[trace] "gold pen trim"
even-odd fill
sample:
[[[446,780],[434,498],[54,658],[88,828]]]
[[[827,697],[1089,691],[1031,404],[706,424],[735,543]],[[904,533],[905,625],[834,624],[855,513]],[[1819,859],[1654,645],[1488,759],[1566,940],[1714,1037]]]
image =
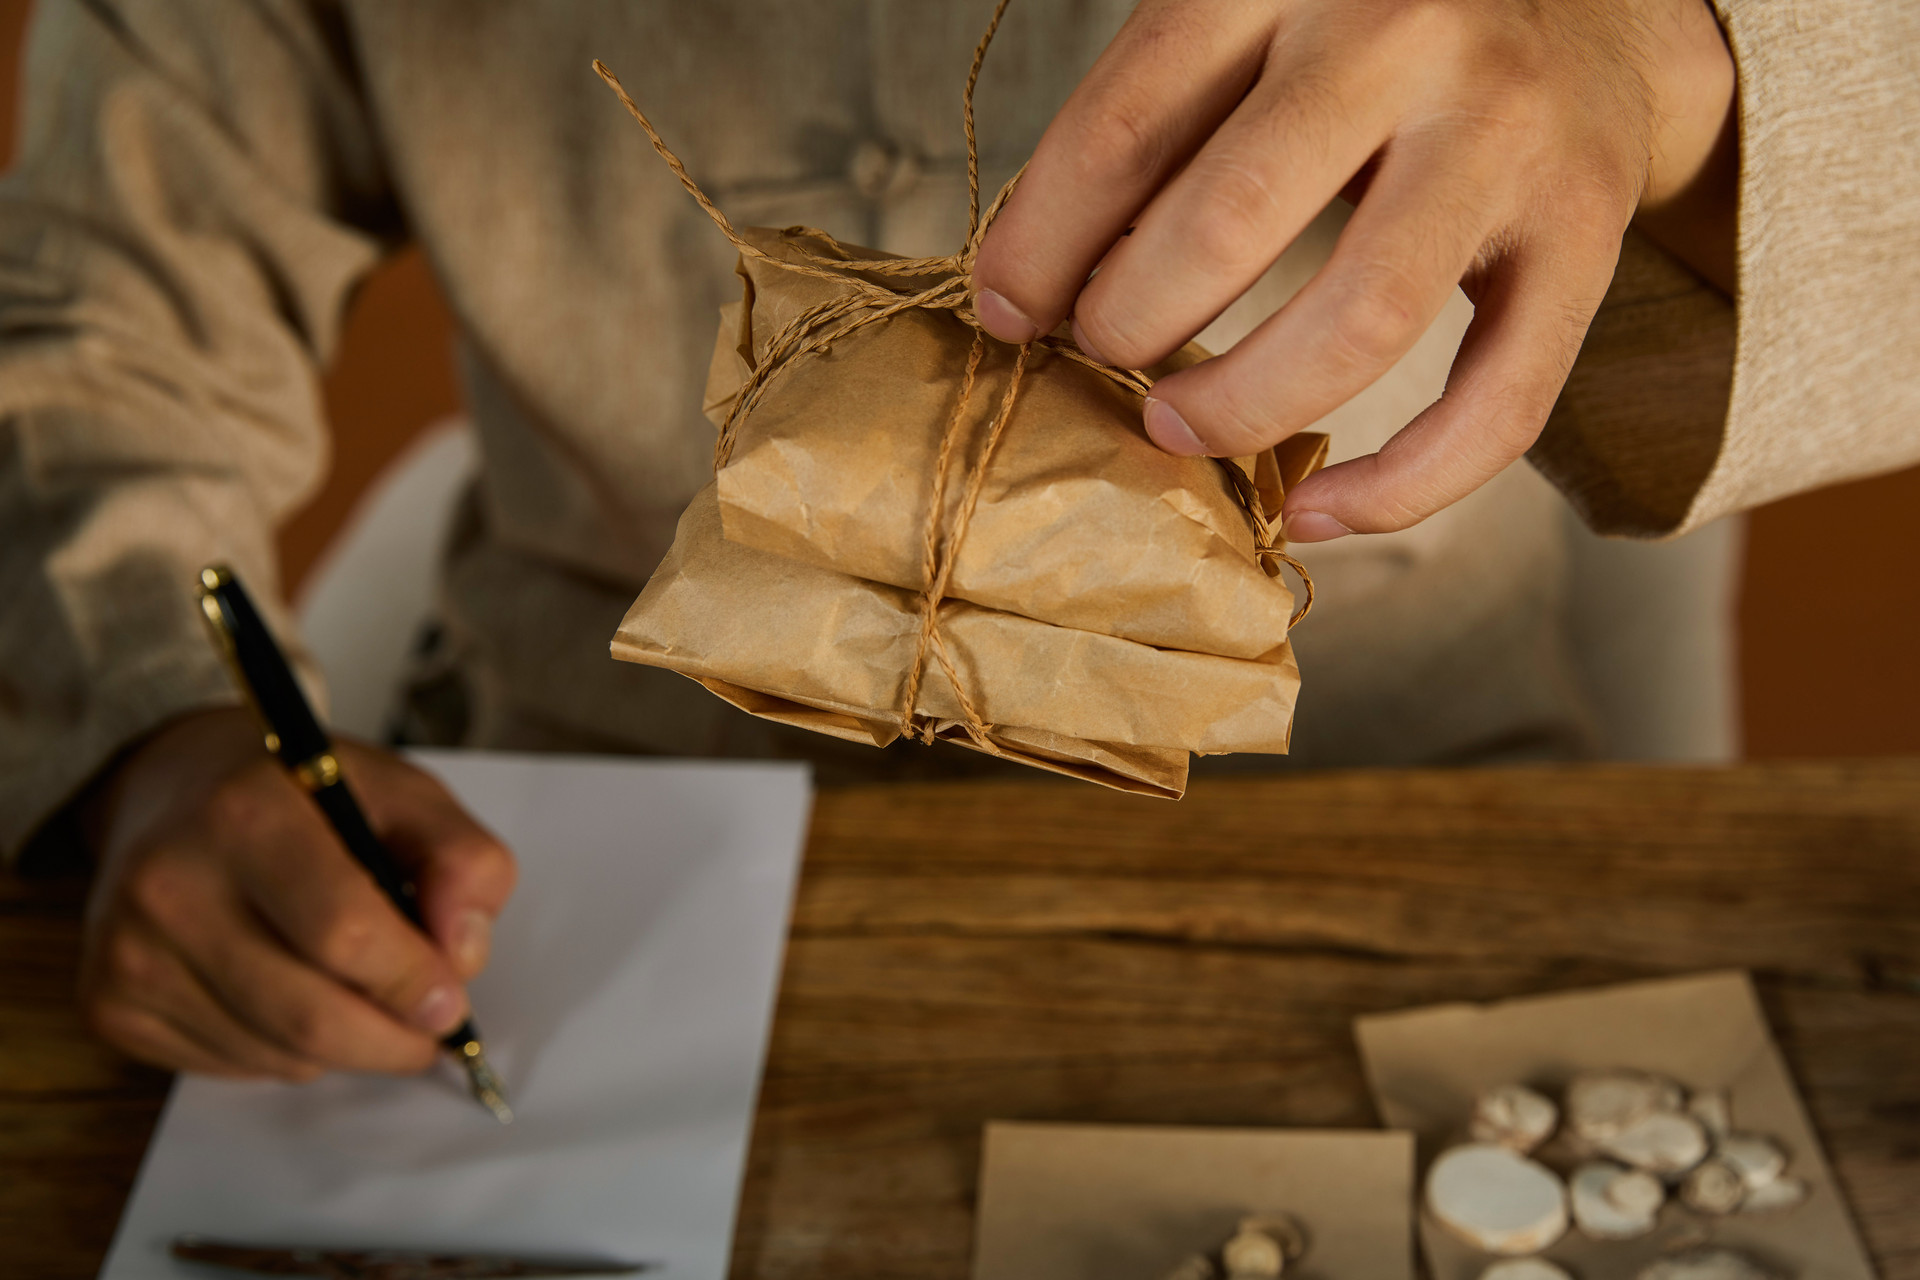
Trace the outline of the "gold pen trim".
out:
[[[465,1041],[453,1049],[466,1074],[473,1098],[489,1111],[503,1125],[512,1123],[514,1116],[505,1096],[504,1085],[487,1060],[483,1045],[476,1037]]]
[[[251,685],[239,664],[235,643],[224,612],[215,593],[234,579],[231,569],[225,564],[207,565],[199,572],[197,586],[200,609],[234,684],[261,727],[265,749],[269,754],[277,755],[281,748],[281,739],[268,723],[253,693]]]
[[[302,787],[312,794],[337,783],[341,775],[341,768],[337,759],[331,752],[322,752],[293,766],[292,772]]]

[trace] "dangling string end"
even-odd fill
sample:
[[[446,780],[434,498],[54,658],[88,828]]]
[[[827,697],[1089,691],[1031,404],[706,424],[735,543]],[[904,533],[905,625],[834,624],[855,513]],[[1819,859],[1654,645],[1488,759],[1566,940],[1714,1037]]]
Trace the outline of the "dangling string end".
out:
[[[966,143],[969,198],[968,243],[972,245],[981,227],[977,149],[973,101],[976,88],[986,54],[1010,1],[1000,0],[974,52],[963,96],[963,129]]]
[[[1300,579],[1303,586],[1303,600],[1290,619],[1288,625],[1290,629],[1299,625],[1310,613],[1315,601],[1315,584],[1303,563],[1283,550],[1270,545],[1256,545],[1256,555],[1264,557],[1269,557],[1291,567]]]
[[[594,59],[592,69],[611,88],[628,111],[646,133],[653,147],[683,186],[731,243],[742,252],[758,255],[758,251],[746,243],[723,213],[713,203],[689,174],[684,164],[668,145],[641,108],[628,93],[615,73],[600,60]]]

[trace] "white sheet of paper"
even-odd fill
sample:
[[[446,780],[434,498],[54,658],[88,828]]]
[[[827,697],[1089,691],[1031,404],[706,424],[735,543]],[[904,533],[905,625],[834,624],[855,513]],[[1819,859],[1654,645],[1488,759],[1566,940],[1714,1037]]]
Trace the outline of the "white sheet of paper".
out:
[[[451,1063],[412,1080],[336,1075],[303,1087],[182,1077],[174,1087],[100,1276],[107,1280],[214,1275],[165,1256],[179,1233],[271,1244],[583,1255],[662,1263],[661,1277],[723,1278],[811,797],[804,765],[646,761],[425,752],[415,756],[517,852],[520,886],[497,924],[490,966],[471,989],[477,1018],[518,1117],[503,1128],[467,1096]]]

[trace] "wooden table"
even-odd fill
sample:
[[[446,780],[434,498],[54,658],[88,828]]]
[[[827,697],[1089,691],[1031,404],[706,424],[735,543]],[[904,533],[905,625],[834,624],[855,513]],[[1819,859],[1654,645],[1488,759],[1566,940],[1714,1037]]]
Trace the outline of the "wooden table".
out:
[[[1886,1280],[1920,1278],[1920,760],[1699,769],[1621,767],[1342,774],[1282,781],[1203,781],[1177,806],[1072,785],[976,783],[823,793],[816,810],[743,1197],[734,1273],[761,1277],[965,1277],[981,1124],[995,1118],[1329,1126],[1374,1125],[1349,1029],[1354,1015],[1444,1000],[1493,998],[1733,965],[1754,969],[1770,1016]],[[0,1251],[6,1276],[89,1277],[99,1262],[164,1093],[166,1077],[122,1063],[87,1041],[68,1006],[82,885],[0,879]]]

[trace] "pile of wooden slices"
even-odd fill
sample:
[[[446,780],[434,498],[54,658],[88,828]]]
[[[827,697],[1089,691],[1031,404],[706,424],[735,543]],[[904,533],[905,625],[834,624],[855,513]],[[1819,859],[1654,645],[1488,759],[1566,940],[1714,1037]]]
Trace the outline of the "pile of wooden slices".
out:
[[[1778,1143],[1760,1134],[1735,1132],[1726,1094],[1707,1092],[1691,1097],[1674,1081],[1639,1071],[1613,1070],[1581,1074],[1567,1084],[1563,1109],[1541,1092],[1514,1083],[1480,1093],[1469,1128],[1472,1141],[1445,1150],[1430,1168],[1425,1187],[1426,1209],[1437,1222],[1469,1244],[1488,1252],[1518,1258],[1545,1250],[1571,1228],[1595,1240],[1624,1240],[1651,1233],[1669,1200],[1702,1217],[1787,1210],[1806,1198],[1806,1183],[1787,1174],[1788,1156]],[[1639,1280],[1750,1280],[1770,1274],[1731,1250],[1709,1249],[1671,1255],[1642,1271]],[[1567,1280],[1567,1272],[1544,1259],[1527,1258],[1490,1266],[1482,1280]],[[1550,1142],[1559,1162],[1571,1168],[1565,1179],[1533,1155]]]
[[[1308,1237],[1299,1221],[1285,1213],[1271,1213],[1242,1218],[1233,1236],[1215,1252],[1188,1256],[1166,1275],[1166,1280],[1276,1280],[1307,1253]]]

